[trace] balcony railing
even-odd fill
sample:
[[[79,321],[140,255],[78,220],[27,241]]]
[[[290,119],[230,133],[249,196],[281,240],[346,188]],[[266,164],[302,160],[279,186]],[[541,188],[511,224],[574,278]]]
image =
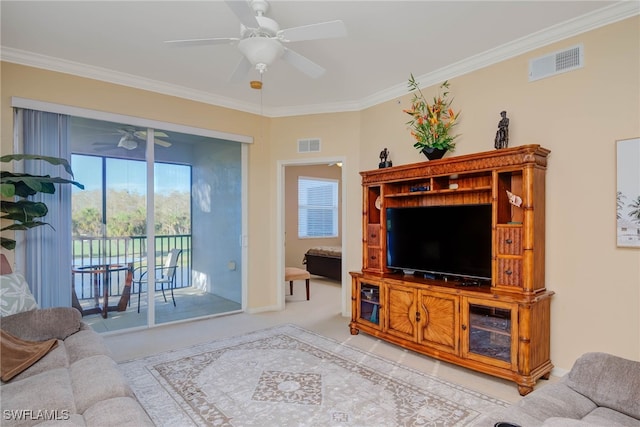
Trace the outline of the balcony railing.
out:
[[[90,237],[73,237],[72,255],[74,270],[91,269],[92,266],[109,265],[130,265],[134,268],[147,265],[147,236],[138,236],[134,237],[116,237],[112,238]],[[153,265],[163,265],[170,250],[174,248],[181,249],[182,253],[176,271],[176,288],[187,287],[191,285],[191,234],[184,235],[164,235],[155,237],[155,259]],[[77,297],[82,300],[95,298],[95,287],[91,274],[74,274],[74,286]],[[120,296],[125,283],[126,274],[125,270],[109,272],[109,296]],[[101,286],[104,277],[98,277]]]

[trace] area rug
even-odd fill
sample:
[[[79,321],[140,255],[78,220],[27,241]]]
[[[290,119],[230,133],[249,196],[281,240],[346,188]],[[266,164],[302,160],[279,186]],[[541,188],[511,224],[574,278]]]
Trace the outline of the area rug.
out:
[[[279,426],[385,426],[476,426],[488,412],[508,405],[502,401],[428,375],[295,326],[288,324],[235,337],[121,363],[121,368],[141,403],[157,426]]]

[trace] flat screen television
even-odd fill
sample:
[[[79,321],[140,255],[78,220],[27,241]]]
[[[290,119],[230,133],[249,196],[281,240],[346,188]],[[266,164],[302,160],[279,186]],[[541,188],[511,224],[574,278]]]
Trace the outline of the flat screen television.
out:
[[[387,267],[391,269],[441,275],[446,275],[491,280],[492,233],[492,210],[490,204],[386,208],[386,219]]]

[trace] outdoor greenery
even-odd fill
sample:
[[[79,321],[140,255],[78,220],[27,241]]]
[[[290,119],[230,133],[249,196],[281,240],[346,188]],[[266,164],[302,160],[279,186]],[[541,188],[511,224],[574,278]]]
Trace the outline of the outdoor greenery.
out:
[[[128,192],[124,190],[107,190],[106,205],[106,236],[111,237],[136,236],[146,235],[146,197],[142,194]],[[155,233],[161,235],[189,234],[191,232],[190,197],[188,193],[173,192],[168,194],[155,194]],[[98,190],[88,191],[78,192],[73,195],[72,230],[74,237],[102,237],[102,193]]]

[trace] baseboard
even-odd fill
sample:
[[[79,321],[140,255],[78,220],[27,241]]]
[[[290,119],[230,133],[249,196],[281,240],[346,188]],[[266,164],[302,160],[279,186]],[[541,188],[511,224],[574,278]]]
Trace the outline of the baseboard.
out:
[[[244,311],[249,314],[255,314],[259,313],[277,311],[281,311],[280,307],[276,305],[272,305],[274,306],[266,306],[254,308],[248,308]]]
[[[568,370],[556,367],[553,367],[551,371],[551,375],[558,377],[561,377],[565,375],[570,371]]]

